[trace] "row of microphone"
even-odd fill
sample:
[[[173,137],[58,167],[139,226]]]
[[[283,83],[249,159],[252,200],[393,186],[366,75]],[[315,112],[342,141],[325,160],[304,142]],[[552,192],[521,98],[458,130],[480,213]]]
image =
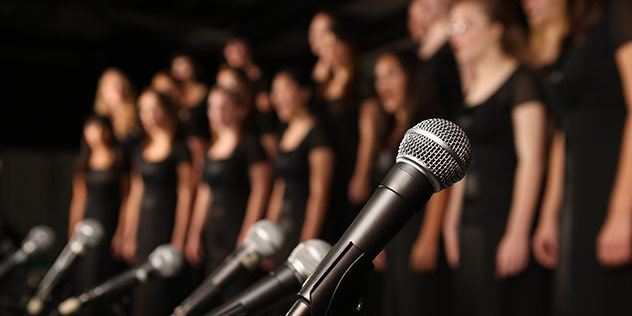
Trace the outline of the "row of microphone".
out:
[[[321,240],[311,240],[298,245],[284,264],[264,278],[206,315],[211,316],[241,316],[258,314],[280,301],[293,295],[298,298],[286,316],[352,315],[362,307],[359,293],[373,267],[372,260],[427,201],[433,194],[449,187],[463,178],[469,167],[472,157],[470,141],[460,127],[449,121],[441,119],[427,119],[407,131],[399,147],[396,162],[346,231],[333,247]],[[174,310],[171,316],[197,315],[211,298],[219,293],[237,277],[259,266],[260,261],[275,255],[283,243],[283,233],[276,224],[263,220],[254,224],[249,231],[244,245],[229,255],[219,267]],[[63,302],[57,307],[61,315],[70,315],[88,303],[156,276],[168,277],[177,273],[183,262],[180,254],[168,245],[162,245],[153,251],[146,262],[94,288]],[[103,231],[97,221],[85,220],[77,225],[74,236],[45,276],[27,307],[27,311],[32,315],[39,314],[50,297],[51,290],[63,275],[74,258],[85,252],[85,248],[97,244]],[[17,262],[34,251],[33,244],[25,244],[12,258]],[[33,243],[37,244],[37,236],[33,236]]]

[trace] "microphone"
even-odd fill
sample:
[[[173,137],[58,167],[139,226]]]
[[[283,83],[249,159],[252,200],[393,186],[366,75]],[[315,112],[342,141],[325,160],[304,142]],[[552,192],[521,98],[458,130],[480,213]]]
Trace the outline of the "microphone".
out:
[[[313,239],[302,243],[295,247],[285,263],[265,277],[242,292],[237,297],[232,299],[204,316],[236,316],[255,315],[264,312],[272,306],[294,294],[300,289],[307,277],[313,273],[317,265],[325,256],[331,248],[330,244],[324,241],[317,239]]]
[[[244,245],[237,249],[232,253],[207,277],[203,283],[199,286],[178,306],[174,310],[171,316],[181,316],[190,315],[209,301],[214,296],[237,277],[245,272],[254,270],[259,264],[264,259],[274,255],[279,251],[283,243],[284,239],[282,228],[275,223],[267,220],[260,220],[254,224],[249,230],[245,239]]]
[[[68,298],[58,306],[58,311],[60,315],[70,315],[78,311],[83,305],[101,298],[134,286],[139,283],[144,283],[150,278],[157,277],[168,278],[177,274],[180,270],[183,264],[183,260],[181,255],[176,249],[169,245],[165,244],[157,247],[149,256],[148,260],[144,263],[121,274],[75,297]]]
[[[343,235],[304,284],[298,295],[298,299],[287,314],[289,316],[308,315],[313,316],[343,314],[351,314],[361,308],[357,295],[368,274],[373,268],[372,261],[377,255],[415,213],[421,209],[433,193],[449,187],[463,178],[470,165],[471,157],[471,144],[465,133],[454,123],[441,119],[428,119],[419,123],[407,131],[399,146],[396,162],[358,215]]]
[[[32,256],[45,251],[51,247],[55,239],[55,235],[53,231],[49,226],[40,225],[32,228],[23,241],[20,248],[15,251],[0,263],[0,279],[4,277],[8,272],[16,266],[23,263]]]
[[[76,224],[72,238],[64,248],[56,260],[51,268],[42,279],[34,295],[28,303],[27,308],[27,312],[32,315],[38,315],[43,310],[45,302],[49,300],[53,289],[60,280],[61,280],[76,257],[82,255],[86,252],[86,247],[94,247],[99,243],[103,236],[103,227],[99,222],[93,219],[84,219]]]

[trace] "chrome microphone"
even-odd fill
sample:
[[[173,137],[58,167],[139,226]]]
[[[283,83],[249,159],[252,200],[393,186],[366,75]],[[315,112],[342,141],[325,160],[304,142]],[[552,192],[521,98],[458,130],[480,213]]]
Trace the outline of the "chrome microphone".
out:
[[[54,243],[55,237],[54,231],[48,226],[40,225],[32,228],[22,242],[21,247],[8,256],[0,265],[0,279],[5,276],[8,272],[16,266],[23,263],[33,256],[49,249],[52,245]]]

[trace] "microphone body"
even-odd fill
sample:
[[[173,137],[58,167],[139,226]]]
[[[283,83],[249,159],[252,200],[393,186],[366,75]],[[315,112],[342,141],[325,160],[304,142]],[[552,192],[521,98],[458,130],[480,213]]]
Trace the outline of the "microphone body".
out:
[[[250,228],[246,237],[244,245],[239,248],[232,253],[204,280],[202,284],[195,289],[181,304],[174,309],[172,316],[179,316],[192,315],[200,309],[222,290],[227,285],[238,277],[247,272],[254,270],[259,265],[260,261],[277,253],[283,242],[283,236],[282,229],[275,223],[265,220],[260,220]]]
[[[372,267],[372,261],[377,255],[415,213],[420,210],[433,193],[448,187],[462,178],[469,167],[471,159],[471,149],[469,141],[462,130],[453,123],[440,119],[430,119],[420,123],[408,131],[400,145],[397,161],[347,230],[305,283],[300,291],[296,302],[287,315],[292,316],[314,316],[340,314],[350,314],[362,307],[358,303],[359,288],[363,285]]]
[[[67,271],[76,257],[82,255],[87,251],[86,247],[94,247],[99,243],[103,235],[103,230],[102,226],[98,221],[90,219],[85,219],[76,224],[74,236],[64,248],[52,266],[40,282],[34,295],[29,302],[27,306],[27,312],[32,315],[38,315],[44,307],[44,305],[50,298],[53,289],[65,275]]]
[[[182,258],[178,251],[168,245],[161,245],[154,250],[146,262],[119,275],[83,293],[78,296],[67,299],[58,306],[58,310],[61,315],[69,315],[76,312],[81,306],[104,297],[110,296],[125,290],[156,276],[166,277],[170,277],[176,274],[180,269],[182,265]]]
[[[293,295],[300,289],[305,280],[314,270],[317,265],[331,248],[328,243],[318,239],[314,239],[300,244],[293,250],[286,262],[274,271],[254,284],[234,298],[205,315],[206,316],[238,316],[253,315],[261,313],[280,301]]]
[[[17,265],[24,263],[27,259],[36,254],[45,251],[51,246],[54,241],[55,237],[53,230],[47,226],[41,225],[32,228],[27,235],[21,245],[21,247],[12,253],[4,260],[0,264],[0,279],[2,278]]]

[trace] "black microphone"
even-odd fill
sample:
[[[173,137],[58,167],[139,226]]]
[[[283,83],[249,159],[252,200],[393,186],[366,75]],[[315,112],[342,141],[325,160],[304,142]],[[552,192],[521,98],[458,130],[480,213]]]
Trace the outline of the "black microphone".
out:
[[[280,249],[284,240],[284,235],[281,227],[271,221],[265,220],[260,220],[254,224],[249,230],[245,239],[244,245],[237,249],[226,258],[214,272],[207,277],[203,283],[199,286],[178,306],[174,310],[171,316],[181,316],[190,315],[196,312],[233,280],[245,272],[252,271],[257,267],[262,260],[276,254]]]
[[[291,296],[295,295],[309,275],[313,273],[317,266],[331,248],[330,244],[324,241],[317,239],[313,239],[302,243],[295,247],[285,263],[265,277],[242,292],[236,297],[216,308],[205,316],[238,316],[254,315],[262,313],[266,311],[274,305]]]
[[[28,233],[21,245],[21,247],[5,258],[1,264],[0,262],[0,279],[4,277],[8,272],[16,266],[23,263],[32,256],[45,251],[48,250],[55,240],[55,235],[53,231],[49,226],[40,225],[32,228]]]
[[[377,255],[415,213],[421,209],[433,193],[447,188],[464,177],[471,160],[471,145],[465,133],[454,123],[441,119],[427,119],[407,131],[399,147],[396,163],[389,172],[358,215],[343,235],[304,284],[294,305],[287,314],[291,316],[306,315],[315,316],[326,315],[351,314],[362,307],[357,302],[359,289],[364,283],[368,274],[373,269],[372,261]]]
[[[76,224],[73,236],[57,258],[53,265],[40,282],[34,295],[27,304],[27,312],[32,315],[38,315],[43,310],[45,302],[49,300],[51,296],[51,292],[63,277],[76,257],[84,254],[87,247],[94,247],[99,243],[103,236],[103,227],[99,222],[93,219],[84,219]]]
[[[180,270],[183,264],[183,260],[181,254],[174,248],[167,244],[157,247],[149,256],[146,262],[123,273],[75,297],[68,298],[58,305],[58,312],[62,315],[70,315],[78,311],[83,305],[107,296],[113,295],[138,284],[146,282],[150,278],[157,277],[168,278],[176,275]]]

